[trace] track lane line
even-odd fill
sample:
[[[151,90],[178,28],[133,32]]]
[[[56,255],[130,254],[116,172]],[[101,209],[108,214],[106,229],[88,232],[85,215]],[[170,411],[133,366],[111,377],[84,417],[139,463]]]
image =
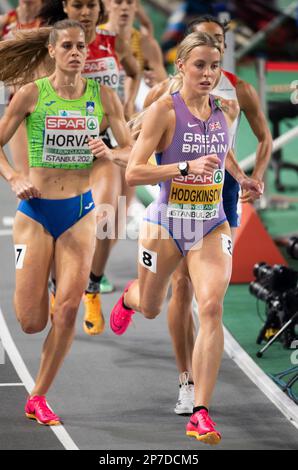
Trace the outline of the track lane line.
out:
[[[29,372],[14,342],[10,333],[3,315],[1,308],[0,309],[0,338],[2,342],[3,346],[9,357],[16,371],[29,395],[34,386],[34,381]],[[62,424],[58,426],[50,426],[51,429],[66,450],[79,450],[79,449],[70,436]]]
[[[23,386],[24,388],[24,384],[22,383],[0,383],[0,387],[8,387]]]
[[[298,407],[273,381],[253,360],[240,345],[226,328],[224,326],[224,349],[227,354],[248,377],[280,411],[288,420],[292,425],[298,429]]]

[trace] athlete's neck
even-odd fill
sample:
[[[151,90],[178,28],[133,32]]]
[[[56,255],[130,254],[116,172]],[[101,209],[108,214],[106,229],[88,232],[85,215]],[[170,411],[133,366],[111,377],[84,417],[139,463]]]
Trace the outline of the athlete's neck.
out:
[[[106,24],[105,26],[106,30],[117,34],[122,38],[129,41],[131,39],[132,31],[132,24],[128,24],[124,26],[119,26],[116,20],[114,22],[112,17]]]
[[[96,36],[96,28],[91,28],[93,29],[86,29],[85,32],[86,43],[89,44],[93,42],[95,40]]]
[[[209,94],[207,95],[199,95],[195,93],[190,92],[185,90],[183,86],[180,91],[180,95],[186,105],[193,114],[201,119],[205,120],[210,114],[210,104],[209,102],[210,98]]]
[[[49,76],[49,80],[57,95],[65,99],[77,99],[81,97],[84,93],[86,85],[86,81],[82,78],[81,73],[71,74],[67,74],[58,70],[56,70],[53,75]]]
[[[31,23],[35,20],[38,13],[41,7],[41,2],[33,2],[32,4],[22,3],[16,8],[17,12],[18,20],[20,24],[27,24]]]

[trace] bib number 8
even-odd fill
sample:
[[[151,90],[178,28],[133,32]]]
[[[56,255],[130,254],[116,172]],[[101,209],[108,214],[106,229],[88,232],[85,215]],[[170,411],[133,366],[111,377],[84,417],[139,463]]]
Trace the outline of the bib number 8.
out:
[[[157,253],[140,246],[139,251],[139,263],[144,267],[154,273],[156,273],[157,267]]]
[[[143,251],[143,264],[147,267],[151,267],[152,265],[152,257],[149,252]]]

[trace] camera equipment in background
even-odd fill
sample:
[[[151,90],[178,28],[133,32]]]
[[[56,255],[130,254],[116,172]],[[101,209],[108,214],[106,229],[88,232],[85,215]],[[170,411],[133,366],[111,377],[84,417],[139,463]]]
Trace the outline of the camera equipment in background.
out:
[[[255,281],[251,282],[249,287],[250,293],[260,300],[264,301],[266,305],[266,321],[257,338],[257,344],[261,344],[264,339],[268,341],[265,347],[258,352],[256,356],[261,357],[264,351],[267,350],[276,339],[280,339],[285,348],[289,348],[294,340],[298,338],[295,332],[295,327],[298,322],[298,272],[292,269],[282,265],[277,265],[271,266],[263,262],[254,266]],[[295,248],[295,245],[290,245]]]
[[[298,260],[298,237],[294,236],[287,240],[287,242],[286,246],[288,254],[294,259]]]

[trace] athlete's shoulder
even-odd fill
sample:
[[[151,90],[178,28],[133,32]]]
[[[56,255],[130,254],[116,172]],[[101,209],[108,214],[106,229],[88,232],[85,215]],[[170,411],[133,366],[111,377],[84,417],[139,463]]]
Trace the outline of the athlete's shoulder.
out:
[[[240,78],[236,75],[230,72],[223,69],[221,69],[221,72],[223,76],[227,78],[234,88],[235,87],[236,87],[240,80]]]
[[[157,84],[152,88],[151,88],[146,97],[144,103],[144,108],[148,107],[149,106],[155,101],[158,99],[168,91],[170,83],[170,79],[169,78]]]
[[[17,92],[18,93],[23,96],[29,96],[32,94],[37,95],[39,91],[38,84],[37,82],[39,82],[44,79],[40,79],[34,82],[31,82],[22,86]]]
[[[107,114],[110,109],[114,109],[114,108],[118,103],[119,99],[116,93],[111,87],[104,85],[100,85],[99,88],[100,98],[104,109]]]
[[[13,113],[17,110],[17,112],[23,112],[28,114],[32,113],[35,108],[37,102],[39,97],[39,91],[37,86],[35,82],[31,82],[20,87],[18,91],[14,95],[10,103],[9,107]]]
[[[161,112],[168,112],[174,109],[173,99],[171,95],[163,95],[155,101],[151,106],[151,107],[155,107]]]
[[[233,122],[239,114],[240,110],[239,104],[237,100],[223,98],[215,95],[214,97],[215,103],[216,106]]]
[[[98,84],[99,89],[101,94],[102,94],[108,97],[115,96],[116,94],[115,90],[114,90],[110,87],[106,85],[100,85]]]

